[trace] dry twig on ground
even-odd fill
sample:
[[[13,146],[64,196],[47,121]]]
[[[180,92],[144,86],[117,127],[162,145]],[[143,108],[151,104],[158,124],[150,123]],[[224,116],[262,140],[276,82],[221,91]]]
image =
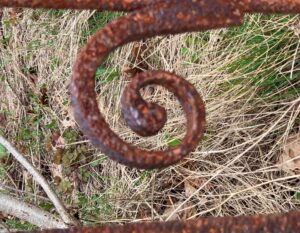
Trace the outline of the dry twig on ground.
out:
[[[61,220],[45,211],[42,210],[34,206],[18,200],[10,196],[0,192],[0,211],[26,221],[39,227],[43,229],[60,228],[68,228],[68,225],[66,224]]]
[[[50,186],[44,177],[33,167],[31,163],[28,162],[26,158],[22,155],[5,139],[0,135],[0,144],[2,144],[14,157],[33,177],[42,187],[45,192],[49,198],[51,200],[57,211],[60,215],[62,219],[66,224],[73,225],[78,225],[78,222],[71,217],[68,213],[64,205]],[[6,204],[15,204],[18,202],[12,200],[11,201]],[[14,210],[14,208],[8,209],[10,208],[5,208],[8,210]],[[14,211],[9,213],[14,215]],[[37,208],[35,213],[39,213],[38,212]],[[5,199],[5,196],[1,197]],[[26,209],[23,206],[22,209]]]

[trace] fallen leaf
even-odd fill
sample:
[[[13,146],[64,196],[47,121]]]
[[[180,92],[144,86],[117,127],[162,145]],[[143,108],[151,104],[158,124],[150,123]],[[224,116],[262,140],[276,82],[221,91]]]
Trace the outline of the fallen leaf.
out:
[[[64,153],[64,149],[60,148],[57,148],[53,157],[53,163],[57,165],[58,165],[62,164],[62,160]]]
[[[61,136],[59,136],[55,143],[55,146],[61,148],[65,148],[66,143],[64,138]]]
[[[285,144],[283,148],[283,153],[280,155],[278,165],[283,171],[290,173],[297,174],[295,173],[300,174],[300,136],[299,134],[297,135],[291,135],[287,140],[286,146]]]
[[[10,20],[14,26],[15,25],[17,24],[17,13],[18,13],[15,9],[11,9],[11,11],[10,9],[8,13],[9,15]]]
[[[183,201],[181,201],[174,204],[172,204],[172,206],[166,209],[165,210],[162,216],[165,220],[169,220],[171,221],[175,220],[184,219],[190,218],[190,217],[195,215],[197,212],[194,206],[192,205],[190,206],[186,204],[183,204]],[[175,210],[180,206],[180,207],[176,212]]]
[[[164,213],[162,217],[165,219],[167,219],[171,221],[175,220],[179,220],[180,218],[179,213],[182,209],[182,206],[179,210],[175,211],[182,203],[183,202],[179,202],[175,204],[165,210]]]
[[[192,196],[193,196],[193,195],[197,190],[189,181],[185,181],[184,184],[186,198],[187,196],[188,198]]]
[[[122,69],[124,75],[125,73],[125,78],[128,79],[132,78],[137,74],[149,69],[149,67],[146,61],[146,53],[148,49],[148,47],[146,43],[144,42],[137,42],[133,45],[129,58],[130,65],[128,65],[124,66],[123,71]]]
[[[54,164],[53,164],[50,169],[52,174],[52,178],[53,176],[56,183],[60,183],[57,181],[61,181],[63,178],[63,169],[62,165]]]
[[[55,131],[52,135],[51,138],[51,143],[53,147],[54,145],[54,148],[57,144],[57,142],[61,136],[60,132],[59,131]]]
[[[72,128],[76,128],[76,122],[74,116],[74,111],[73,107],[70,106],[64,110],[64,117],[61,123],[61,125],[62,125],[64,129]]]

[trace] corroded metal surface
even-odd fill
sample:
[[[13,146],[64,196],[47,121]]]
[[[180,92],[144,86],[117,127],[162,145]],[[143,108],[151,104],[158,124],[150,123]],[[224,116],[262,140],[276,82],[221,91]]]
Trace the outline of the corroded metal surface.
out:
[[[150,84],[162,85],[177,96],[184,109],[187,119],[187,132],[180,146],[162,151],[146,151],[127,143],[112,131],[99,111],[96,98],[94,77],[97,69],[108,55],[117,48],[127,43],[155,36],[213,29],[241,25],[245,13],[300,13],[300,0],[0,0],[0,7],[17,7],[75,9],[86,9],[126,11],[131,13],[110,23],[92,37],[82,50],[74,66],[71,87],[71,96],[77,122],[93,144],[115,160],[130,166],[140,168],[159,168],[174,164],[196,148],[205,130],[205,110],[204,103],[194,87],[182,78],[173,73],[158,71],[151,71],[137,74],[126,88],[122,97],[122,112],[127,123],[135,132],[143,136],[149,136],[158,132],[163,126],[166,121],[166,112],[162,107],[153,103],[149,103],[142,99],[138,89]],[[233,218],[204,218],[193,221],[143,224],[122,226],[108,226],[95,228],[45,231],[51,233],[76,232],[102,232],[108,233],[129,232],[142,233],[159,232],[163,233],[222,232],[266,232],[286,232],[300,232],[300,212],[294,212],[281,215],[255,216],[249,216]]]
[[[164,223],[160,222],[137,224],[130,224],[123,226],[108,226],[89,228],[76,228],[64,230],[47,230],[42,232],[47,233],[299,233],[300,225],[300,212],[292,212],[287,214],[277,215],[267,215],[231,217],[217,218],[204,218],[188,221],[176,221]]]

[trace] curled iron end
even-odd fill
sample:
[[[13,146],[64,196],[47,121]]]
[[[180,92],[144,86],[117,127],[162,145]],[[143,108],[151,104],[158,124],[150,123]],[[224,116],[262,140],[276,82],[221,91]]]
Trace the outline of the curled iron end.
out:
[[[132,167],[148,169],[161,168],[177,163],[185,156],[196,149],[205,131],[205,105],[196,89],[184,79],[172,73],[161,71],[153,71],[138,74],[126,88],[121,100],[123,116],[130,127],[138,134],[144,136],[150,136],[156,134],[164,125],[167,119],[165,109],[154,103],[149,103],[142,99],[138,89],[150,84],[161,85],[176,95],[183,107],[187,120],[186,134],[180,146],[162,151],[146,151],[125,142],[111,130],[100,113],[96,99],[94,78],[97,68],[113,50],[127,43],[154,36],[223,27],[225,22],[229,25],[239,25],[242,21],[242,17],[234,14],[232,4],[226,4],[221,0],[217,0],[213,3],[209,1],[191,1],[175,0],[171,1],[152,1],[152,4],[140,9],[109,24],[91,38],[80,54],[74,67],[71,88],[72,101],[75,111],[75,117],[84,132],[90,139],[92,143],[111,158],[119,162]],[[215,10],[216,5],[221,12]]]

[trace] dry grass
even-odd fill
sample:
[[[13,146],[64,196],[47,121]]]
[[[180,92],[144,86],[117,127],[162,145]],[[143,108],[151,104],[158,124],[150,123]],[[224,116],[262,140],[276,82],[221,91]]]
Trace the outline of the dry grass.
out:
[[[143,51],[143,61],[149,68],[173,71],[185,77],[196,86],[206,103],[208,125],[206,134],[198,149],[178,165],[163,170],[141,171],[127,168],[112,161],[90,146],[72,119],[67,90],[73,62],[86,36],[96,30],[90,18],[93,13],[32,11],[27,10],[19,14],[16,25],[5,23],[5,36],[11,36],[6,44],[0,44],[1,112],[6,114],[3,132],[35,164],[60,192],[71,211],[87,224],[128,222],[146,220],[186,219],[201,216],[220,216],[262,213],[285,212],[299,207],[299,173],[282,171],[277,165],[283,146],[290,135],[300,133],[300,108],[299,17],[278,16],[264,17],[258,15],[248,16],[246,24],[239,28],[157,38],[129,45],[115,52],[106,65],[106,70],[122,74],[120,79],[115,77],[103,84],[98,80],[99,105],[111,126],[123,139],[145,148],[160,149],[168,146],[170,138],[176,142],[184,135],[185,118],[176,100],[162,88],[148,89],[144,92],[145,99],[162,103],[168,110],[169,121],[163,131],[151,138],[139,138],[128,129],[121,118],[119,102],[122,90],[129,78],[125,77],[124,67],[133,66],[132,49],[138,45]],[[40,204],[47,203],[41,190],[15,162],[7,157],[0,165],[0,179],[6,189],[28,201]],[[66,149],[60,151],[48,145],[56,134],[60,134]],[[62,169],[61,182],[53,177],[53,169]],[[63,162],[60,166],[54,163],[61,155]],[[6,11],[5,20],[9,19]]]

